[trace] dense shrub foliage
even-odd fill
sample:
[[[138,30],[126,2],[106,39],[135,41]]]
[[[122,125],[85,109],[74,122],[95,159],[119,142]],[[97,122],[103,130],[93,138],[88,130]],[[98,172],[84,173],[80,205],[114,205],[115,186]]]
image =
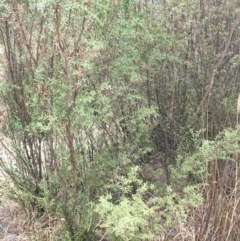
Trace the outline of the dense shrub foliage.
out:
[[[47,213],[61,222],[61,232],[55,236],[55,240],[169,240],[177,237],[181,240],[208,240],[209,234],[217,240],[231,240],[239,235],[235,226],[239,214],[238,205],[239,194],[237,185],[239,181],[238,166],[239,133],[236,102],[240,86],[239,71],[239,42],[240,8],[238,0],[214,1],[181,1],[103,0],[96,1],[38,0],[0,0],[0,39],[3,52],[1,67],[3,74],[1,85],[1,102],[4,110],[1,124],[2,144],[8,156],[1,158],[0,166],[9,178],[9,194],[27,210],[31,217],[39,217]],[[230,203],[232,210],[225,210]]]

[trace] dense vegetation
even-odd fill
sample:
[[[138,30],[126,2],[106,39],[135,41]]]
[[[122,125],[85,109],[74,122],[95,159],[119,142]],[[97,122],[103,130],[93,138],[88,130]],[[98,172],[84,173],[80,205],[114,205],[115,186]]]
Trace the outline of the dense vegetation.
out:
[[[0,0],[0,41],[5,53],[0,66],[5,73],[0,88],[4,117],[1,123],[2,143],[8,155],[7,159],[2,156],[0,164],[10,181],[2,183],[12,199],[16,200],[27,211],[30,219],[46,215],[59,221],[55,232],[42,233],[37,240],[199,240],[239,240],[240,195],[238,186],[239,180],[239,153],[240,130],[238,126],[238,115],[240,111],[240,103],[237,111],[237,100],[240,87],[240,59],[239,48],[240,26],[240,4],[238,0],[209,1],[195,0],[158,0],[154,1],[128,0],[69,1],[65,0]]]

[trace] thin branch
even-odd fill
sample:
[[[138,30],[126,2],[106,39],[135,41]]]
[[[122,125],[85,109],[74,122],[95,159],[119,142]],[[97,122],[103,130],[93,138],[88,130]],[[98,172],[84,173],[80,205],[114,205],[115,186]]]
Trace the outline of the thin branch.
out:
[[[207,98],[211,92],[215,79],[215,77],[217,73],[218,70],[223,63],[223,61],[232,42],[231,41],[233,34],[237,27],[240,22],[240,14],[237,19],[233,22],[229,36],[224,50],[221,55],[218,61],[215,65],[213,69],[212,76],[211,76],[209,84],[205,94],[202,99],[196,111],[193,115],[189,122],[191,122],[195,119],[202,108]]]

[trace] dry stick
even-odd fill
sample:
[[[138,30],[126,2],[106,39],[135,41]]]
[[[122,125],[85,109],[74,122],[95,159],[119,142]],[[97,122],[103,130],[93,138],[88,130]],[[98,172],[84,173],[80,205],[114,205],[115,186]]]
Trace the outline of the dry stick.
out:
[[[231,220],[230,225],[231,223],[231,225],[227,234],[227,235],[226,239],[227,241],[230,236],[231,230],[232,230],[234,225],[232,224],[234,224],[233,220],[234,218],[234,214],[236,209],[239,202],[239,199],[237,199],[237,190],[239,182],[238,179],[238,153],[236,153],[236,162],[235,179],[234,196],[234,206],[232,211]],[[240,110],[240,95],[239,93],[237,104],[237,122],[236,124],[238,128],[238,118]]]
[[[234,218],[234,214],[236,209],[239,202],[239,197],[237,200],[237,190],[239,182],[238,179],[238,162],[239,156],[237,151],[236,156],[236,162],[235,179],[234,196],[234,206],[232,211],[231,220],[230,225],[231,223],[231,225],[227,234],[227,235],[226,239],[227,241],[230,236],[231,230],[232,230],[234,225],[232,224],[234,224],[233,220]],[[237,121],[236,125],[238,128],[238,118],[240,110],[240,95],[239,93],[237,104]]]
[[[239,197],[238,199],[236,198],[237,192],[238,183],[236,183],[234,189],[234,204],[233,208],[230,222],[230,226],[227,234],[226,240],[229,240],[230,235],[235,223],[234,220],[235,215],[234,215],[239,202]],[[236,175],[238,171],[236,169]]]
[[[174,58],[173,65],[173,80],[174,78],[173,88],[171,102],[171,109],[170,114],[170,118],[171,120],[173,116],[174,104],[175,96],[177,85],[177,72],[176,61]],[[176,50],[177,48],[176,43],[174,40],[172,45],[173,53],[174,57],[176,57]],[[178,36],[178,32],[176,34],[176,36]],[[178,27],[177,26],[177,31],[178,31]]]
[[[174,77],[173,75],[174,78],[173,89],[172,93],[171,104],[170,118],[171,120],[173,116],[174,104],[175,97],[177,82],[177,71],[176,62],[174,59],[173,64],[173,73]],[[176,55],[175,56],[176,51],[176,43],[173,44],[173,48],[174,58]]]
[[[232,25],[230,33],[228,38],[227,43],[223,52],[222,53],[220,58],[214,67],[210,81],[207,89],[205,94],[202,99],[196,111],[193,115],[189,122],[189,123],[193,121],[197,116],[204,104],[206,100],[210,93],[214,83],[215,77],[216,74],[219,68],[223,63],[224,57],[226,56],[228,49],[231,44],[231,42],[232,36],[240,21],[240,14],[237,19],[236,19]]]
[[[237,108],[237,127],[238,125],[238,119],[240,111],[240,93],[238,97]]]

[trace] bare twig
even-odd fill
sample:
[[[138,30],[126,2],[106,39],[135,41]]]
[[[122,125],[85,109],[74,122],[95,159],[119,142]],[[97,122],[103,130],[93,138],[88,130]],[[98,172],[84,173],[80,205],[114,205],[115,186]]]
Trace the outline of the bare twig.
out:
[[[238,17],[233,23],[229,34],[225,48],[216,64],[215,65],[213,69],[209,84],[205,93],[196,111],[193,115],[189,122],[191,122],[195,119],[203,106],[207,98],[211,92],[215,79],[216,74],[218,70],[223,63],[223,61],[231,44],[231,42],[233,34],[237,27],[240,22],[240,14]]]

